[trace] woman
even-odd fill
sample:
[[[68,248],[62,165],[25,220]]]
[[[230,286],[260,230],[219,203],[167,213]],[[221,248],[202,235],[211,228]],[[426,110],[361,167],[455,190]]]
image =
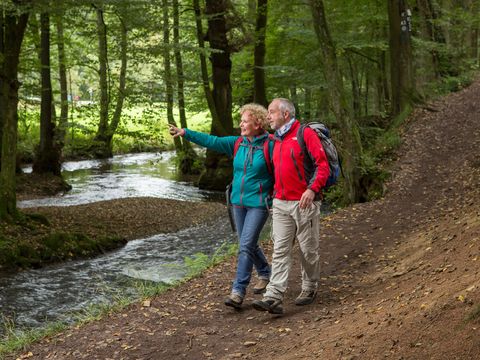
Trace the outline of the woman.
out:
[[[246,104],[240,109],[241,119],[240,127],[242,140],[237,136],[231,136],[219,137],[197,132],[187,129],[180,129],[170,125],[170,134],[175,137],[182,136],[187,140],[208,148],[231,156],[235,155],[233,161],[233,177],[231,197],[230,201],[233,206],[233,213],[239,239],[239,249],[236,275],[230,295],[225,299],[225,305],[236,308],[241,308],[251,277],[253,265],[257,272],[259,280],[254,289],[254,294],[263,292],[269,281],[271,269],[262,250],[258,245],[259,234],[265,223],[269,214],[268,208],[271,204],[270,194],[273,188],[273,180],[264,153],[264,143],[268,140],[268,149],[270,155],[273,150],[273,141],[270,141],[268,132],[264,129],[269,125],[266,119],[267,111],[263,106],[256,104]]]

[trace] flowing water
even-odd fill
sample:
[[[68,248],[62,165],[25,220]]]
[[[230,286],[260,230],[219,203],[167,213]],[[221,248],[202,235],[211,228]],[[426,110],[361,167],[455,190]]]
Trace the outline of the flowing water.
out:
[[[21,327],[41,327],[46,321],[71,319],[71,313],[85,308],[91,304],[108,303],[117,295],[131,295],[135,293],[134,280],[142,280],[168,283],[184,277],[187,271],[183,259],[196,253],[213,254],[222,243],[235,241],[235,237],[230,228],[227,214],[215,224],[188,228],[176,233],[156,235],[148,238],[131,241],[121,249],[94,259],[69,262],[36,270],[30,270],[0,277],[0,313]],[[155,154],[146,153],[117,156],[109,160],[100,160],[68,162],[63,165],[63,176],[72,186],[72,190],[60,196],[19,202],[19,207],[44,206],[69,206],[97,201],[129,197],[149,196],[181,200],[206,201],[219,200],[223,195],[216,192],[199,190],[190,183],[176,180],[175,166],[172,161],[172,153]]]
[[[95,201],[132,197],[148,196],[180,200],[201,201],[214,199],[219,200],[218,192],[200,190],[191,183],[177,180],[178,176],[173,159],[174,152],[165,152],[163,153],[147,153],[131,154],[115,156],[111,159],[67,162],[63,164],[62,173],[65,180],[72,186],[72,190],[63,194],[54,197],[22,201],[18,203],[18,207],[49,206],[67,206],[83,204]],[[23,172],[30,172],[32,167],[25,167]]]

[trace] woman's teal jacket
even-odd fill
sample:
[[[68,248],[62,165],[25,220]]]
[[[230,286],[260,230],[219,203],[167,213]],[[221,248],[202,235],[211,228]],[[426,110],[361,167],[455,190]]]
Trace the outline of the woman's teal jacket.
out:
[[[271,195],[273,188],[273,179],[268,170],[264,154],[263,145],[265,141],[269,141],[267,131],[263,135],[256,137],[251,141],[246,137],[244,137],[233,160],[233,178],[231,198],[231,203],[236,206],[255,207],[266,207],[271,205]],[[185,133],[184,138],[199,145],[218,152],[223,153],[231,157],[233,156],[234,148],[238,136],[231,136],[219,137],[198,132],[193,131],[185,128]],[[271,160],[273,152],[273,141],[269,142]]]

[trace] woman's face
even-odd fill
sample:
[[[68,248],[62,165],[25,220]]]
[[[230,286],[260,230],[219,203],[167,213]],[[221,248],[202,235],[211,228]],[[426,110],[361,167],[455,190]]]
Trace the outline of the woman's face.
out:
[[[260,126],[256,118],[252,115],[250,111],[246,111],[242,114],[240,123],[241,135],[244,136],[255,136],[259,134],[260,130]]]

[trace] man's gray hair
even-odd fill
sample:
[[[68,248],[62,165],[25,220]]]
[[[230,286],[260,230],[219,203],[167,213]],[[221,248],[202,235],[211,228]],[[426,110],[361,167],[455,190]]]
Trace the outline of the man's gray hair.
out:
[[[285,98],[276,98],[275,100],[279,101],[279,108],[282,113],[282,114],[286,112],[284,111],[288,111],[290,115],[290,118],[295,118],[295,107],[293,103],[289,100]]]

